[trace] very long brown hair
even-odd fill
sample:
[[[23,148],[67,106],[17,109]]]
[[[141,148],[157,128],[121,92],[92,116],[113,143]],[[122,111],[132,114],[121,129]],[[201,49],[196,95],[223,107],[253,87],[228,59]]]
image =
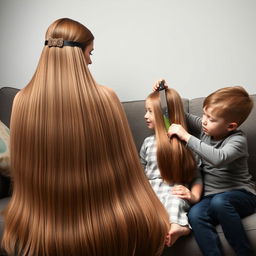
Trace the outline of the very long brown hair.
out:
[[[83,50],[78,47],[51,47],[45,46],[35,73],[29,84],[17,94],[14,101],[11,119],[11,167],[13,183],[13,195],[4,213],[5,228],[2,243],[3,248],[11,255],[40,255],[53,256],[74,255],[103,256],[159,255],[163,249],[165,237],[168,230],[168,215],[152,190],[143,173],[125,114],[117,97],[110,89],[97,85],[86,65]],[[59,19],[49,27],[46,37],[61,38],[72,41],[84,42],[88,31],[82,24],[69,19]]]
[[[158,91],[151,93],[148,97],[152,104],[155,121],[155,130],[157,145],[157,162],[162,176],[164,180],[171,184],[178,183],[182,183],[182,184],[191,182],[195,176],[196,164],[194,157],[191,151],[187,148],[185,144],[176,137],[174,135],[170,140],[167,136],[167,132],[164,123],[163,115],[161,109],[159,92]],[[166,89],[168,109],[170,122],[172,123],[181,124],[186,130],[186,125],[182,100],[179,94],[172,88]]]

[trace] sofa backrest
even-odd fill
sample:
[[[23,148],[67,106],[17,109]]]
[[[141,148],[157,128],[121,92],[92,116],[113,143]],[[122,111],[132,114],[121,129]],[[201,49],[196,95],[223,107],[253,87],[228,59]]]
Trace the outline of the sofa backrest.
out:
[[[143,142],[146,137],[152,134],[152,131],[147,128],[144,118],[145,112],[145,100],[139,100],[137,101],[131,101],[122,103],[133,135],[136,146],[139,152],[141,146]],[[256,179],[256,94],[252,95],[251,96],[254,102],[254,107],[252,111],[246,121],[242,124],[240,128],[246,133],[248,139],[249,159],[249,169],[255,181]],[[9,87],[2,87],[0,90],[0,120],[3,122],[9,127],[12,107],[12,104],[14,97],[19,90],[20,89]],[[201,116],[202,114],[202,106],[204,98],[202,97],[189,100],[183,98],[184,110],[196,115]]]
[[[11,115],[12,107],[13,100],[16,94],[19,90],[20,89],[9,87],[4,87],[0,88],[0,119],[8,128],[10,124],[10,119]]]

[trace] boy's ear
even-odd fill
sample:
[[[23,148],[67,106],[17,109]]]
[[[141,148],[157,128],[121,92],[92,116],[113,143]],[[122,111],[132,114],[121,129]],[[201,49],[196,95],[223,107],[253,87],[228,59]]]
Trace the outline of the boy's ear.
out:
[[[231,122],[233,123],[229,123],[228,126],[228,131],[232,131],[236,129],[238,126],[239,125],[235,122]]]

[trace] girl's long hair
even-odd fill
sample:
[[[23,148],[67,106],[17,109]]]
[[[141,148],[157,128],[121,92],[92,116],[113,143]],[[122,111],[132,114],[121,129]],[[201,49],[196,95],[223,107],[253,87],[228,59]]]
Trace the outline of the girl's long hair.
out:
[[[44,255],[48,256],[69,255],[111,256],[116,255],[159,255],[164,247],[165,236],[168,231],[168,216],[164,208],[152,190],[143,172],[124,111],[116,95],[109,89],[97,85],[87,68],[83,51],[77,47],[51,47],[45,46],[36,71],[30,83],[15,96],[11,120],[11,164],[13,183],[13,195],[4,213],[5,227],[2,243],[3,247],[9,255]],[[67,19],[61,19],[52,24],[47,32],[46,39],[50,36],[80,42],[82,37],[87,30],[80,23]]]
[[[182,183],[182,184],[191,182],[194,177],[195,177],[196,163],[192,152],[188,149],[184,143],[174,136],[169,139],[167,135],[160,103],[160,96],[158,91],[157,91],[150,94],[147,98],[151,101],[155,120],[155,130],[157,145],[157,162],[162,176],[164,180],[171,184],[178,183]],[[179,94],[172,88],[166,89],[168,109],[170,122],[172,123],[181,124],[186,130],[186,125],[183,105],[182,100]]]

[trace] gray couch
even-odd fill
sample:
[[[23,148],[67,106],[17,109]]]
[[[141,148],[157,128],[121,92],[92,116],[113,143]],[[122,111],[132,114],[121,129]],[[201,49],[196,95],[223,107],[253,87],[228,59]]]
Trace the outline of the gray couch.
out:
[[[144,139],[144,138],[150,135],[151,131],[147,127],[143,118],[145,110],[144,104],[144,100],[123,102],[123,106],[127,116],[134,138],[138,151]],[[241,127],[241,129],[248,135],[249,153],[250,154],[249,161],[249,169],[255,181],[256,179],[256,125],[255,127],[256,119],[256,95],[252,95],[255,105],[253,110],[249,117]],[[172,248],[167,248],[162,255],[168,255],[197,256],[202,255],[198,247],[192,233],[189,236],[180,238]],[[16,88],[4,87],[0,89],[0,120],[4,122],[8,127],[9,125],[13,98],[18,91]],[[256,213],[243,219],[243,223],[246,231],[251,242],[254,247],[254,251],[256,256]],[[7,178],[0,176],[0,209],[3,209],[11,193],[10,188],[10,182]],[[191,113],[201,116],[202,112],[202,106],[203,98],[198,98],[190,100],[183,99],[185,110]],[[235,255],[234,253],[228,244],[224,236],[220,226],[217,226],[217,230],[221,239],[225,256],[230,256]]]

